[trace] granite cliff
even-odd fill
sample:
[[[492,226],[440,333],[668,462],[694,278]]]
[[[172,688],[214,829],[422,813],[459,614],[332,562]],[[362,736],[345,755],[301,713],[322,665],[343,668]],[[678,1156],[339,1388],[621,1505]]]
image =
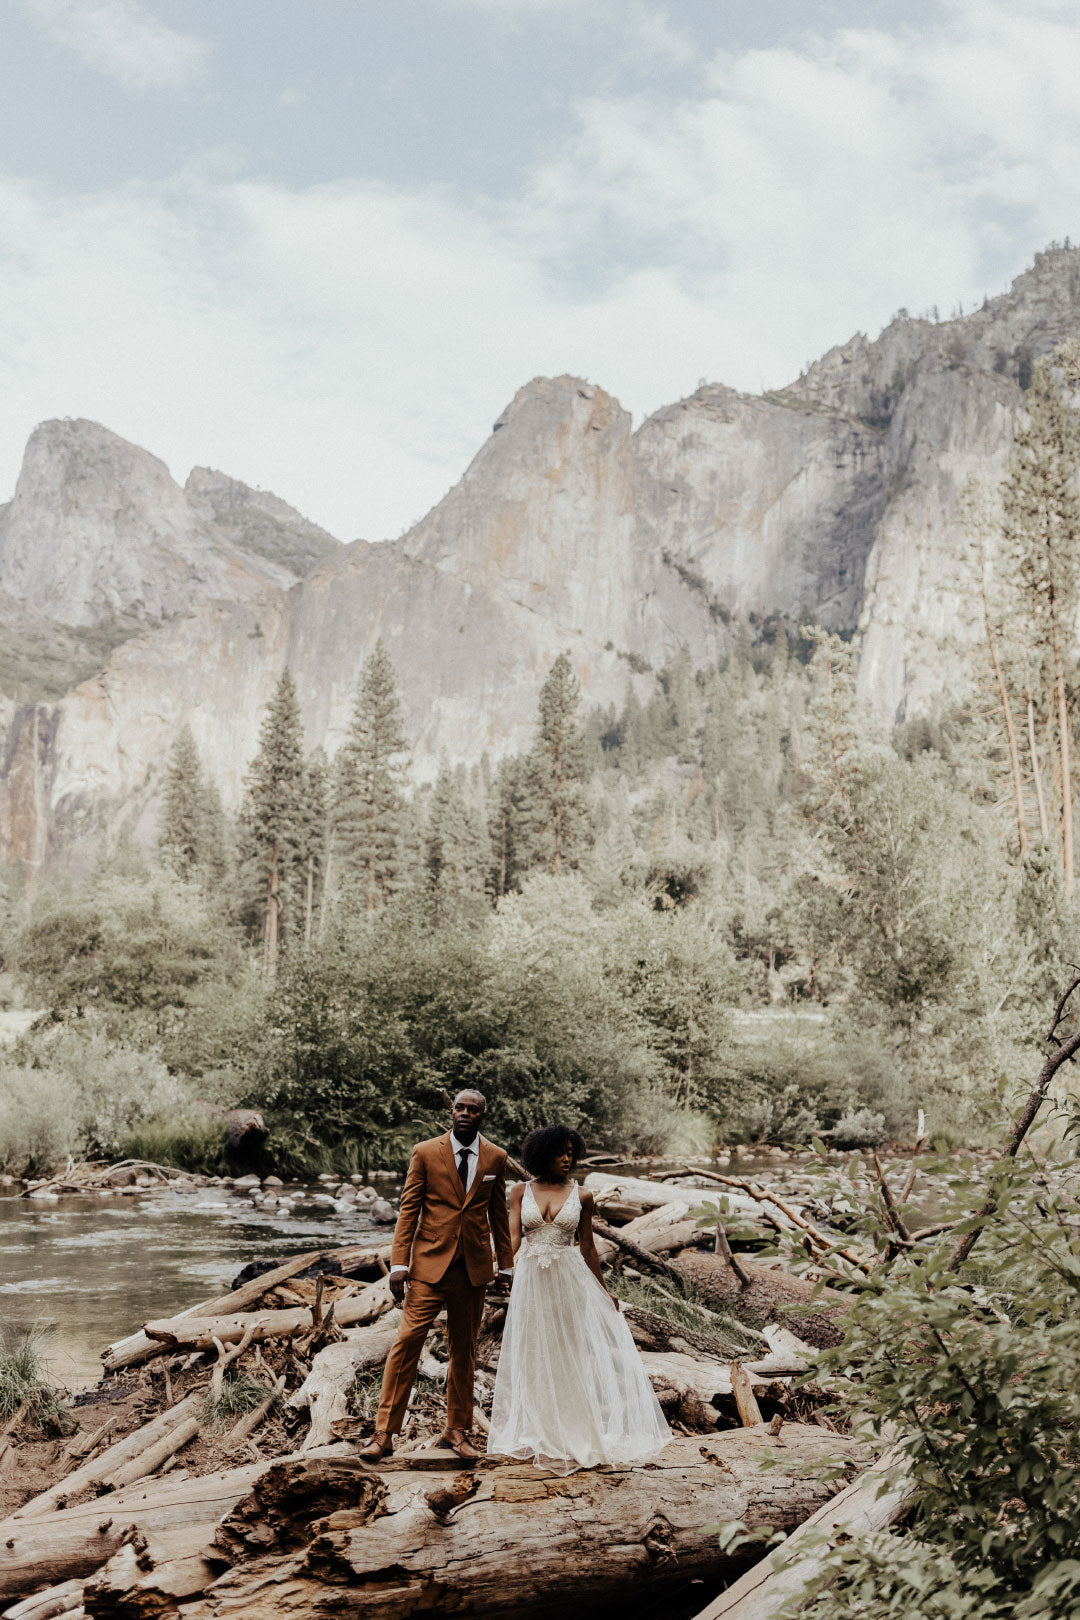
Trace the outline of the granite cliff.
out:
[[[399,542],[339,546],[275,498],[198,468],[181,491],[159,461],[90,423],[47,424],[33,435],[15,499],[0,520],[0,586],[11,612],[79,634],[124,627],[103,666],[56,702],[19,702],[0,671],[7,735],[0,786],[0,849],[38,863],[54,833],[124,820],[151,829],[162,758],[185,720],[230,805],[238,804],[263,705],[286,662],[296,674],[309,745],[338,746],[362,661],[381,636],[396,667],[419,774],[432,775],[440,757],[471,760],[521,747],[528,740],[539,684],[556,650],[570,651],[590,702],[615,702],[683,645],[697,662],[722,655],[736,626],[815,620],[859,637],[864,698],[892,719],[913,714],[963,684],[970,587],[953,513],[957,491],[970,471],[994,481],[1003,469],[1034,357],[1080,328],[1080,250],[1053,248],[983,309],[942,323],[899,314],[875,341],[856,335],[787,388],[757,397],[712,384],[632,428],[628,414],[600,388],[576,378],[537,379],[520,390],[455,488]]]

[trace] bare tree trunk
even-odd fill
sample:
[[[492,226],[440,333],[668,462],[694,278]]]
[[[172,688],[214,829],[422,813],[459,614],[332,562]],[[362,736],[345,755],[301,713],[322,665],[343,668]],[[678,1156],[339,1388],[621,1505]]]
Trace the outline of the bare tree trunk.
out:
[[[1027,696],[1027,721],[1029,750],[1040,821],[1040,829],[1044,842],[1049,843],[1050,839],[1049,824],[1038,753],[1035,725],[1033,700],[1029,692]]]
[[[276,973],[279,938],[279,897],[278,844],[274,842],[267,888],[267,906],[264,927],[265,955],[265,963],[268,973],[272,976]]]
[[[305,950],[310,949],[312,933],[314,885],[314,853],[309,853],[307,863],[306,899],[305,908],[305,933],[304,938]]]
[[[1026,853],[1028,842],[1023,793],[1023,783],[1011,704],[998,653],[988,601],[985,567],[985,552],[980,536],[979,549],[980,573],[980,590],[983,608],[986,638],[999,695],[1006,730],[1013,781],[1015,805],[1018,828],[1020,857]]]
[[[1064,672],[1059,649],[1055,639],[1055,686],[1057,706],[1062,781],[1061,785],[1063,826],[1063,858],[1066,895],[1072,897],[1074,884],[1073,829],[1070,754],[1067,707]]]
[[[333,861],[333,848],[331,847],[327,853],[326,864],[323,876],[323,882],[320,902],[319,935],[320,941],[324,937],[326,927]]]

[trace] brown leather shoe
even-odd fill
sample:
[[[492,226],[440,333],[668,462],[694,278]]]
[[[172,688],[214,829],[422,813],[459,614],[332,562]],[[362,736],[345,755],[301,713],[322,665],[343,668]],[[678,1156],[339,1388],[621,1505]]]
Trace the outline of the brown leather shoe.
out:
[[[361,1460],[369,1462],[377,1462],[393,1454],[393,1435],[387,1431],[377,1431],[373,1435],[371,1440],[358,1454]]]
[[[464,1431],[460,1429],[446,1429],[439,1435],[439,1444],[449,1446],[461,1459],[470,1461],[477,1460],[480,1455],[467,1439]]]

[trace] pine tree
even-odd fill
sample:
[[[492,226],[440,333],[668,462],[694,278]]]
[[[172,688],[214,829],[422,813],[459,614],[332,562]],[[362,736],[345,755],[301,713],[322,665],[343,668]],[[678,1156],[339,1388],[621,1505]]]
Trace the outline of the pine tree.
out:
[[[162,815],[158,844],[160,855],[182,879],[188,880],[195,876],[201,864],[204,850],[206,799],[200,759],[191,729],[185,724],[170,750],[164,785]]]
[[[432,797],[425,842],[425,862],[433,919],[438,924],[475,917],[483,910],[486,869],[490,862],[490,849],[482,818],[467,802],[460,782],[444,767],[440,772]]]
[[[1063,365],[1067,375],[1077,369],[1077,356],[1070,347],[1038,360],[1026,402],[1027,416],[1017,427],[1013,457],[1003,491],[1006,541],[1011,545],[1025,595],[1034,640],[1041,656],[1043,689],[1056,734],[1061,813],[1063,868],[1066,894],[1073,894],[1074,872],[1070,729],[1067,695],[1067,669],[1078,604],[1078,550],[1080,546],[1080,498],[1076,484],[1080,461],[1080,430],[1060,380]]]
[[[358,886],[366,910],[370,912],[384,904],[393,891],[398,874],[401,825],[404,800],[406,742],[392,664],[380,640],[364,666],[348,735],[337,759],[334,814],[334,844],[345,880]]]
[[[531,864],[540,864],[553,876],[567,867],[576,867],[589,842],[588,811],[584,791],[586,772],[585,748],[577,714],[582,693],[566,653],[557,656],[539,694],[537,731],[526,774],[527,809],[534,841]]]
[[[300,847],[305,770],[300,717],[295,685],[290,670],[285,667],[261,726],[259,748],[246,778],[247,798],[242,819],[253,865],[262,920],[264,959],[268,972],[275,973],[281,941],[288,929],[294,929],[298,920]]]
[[[515,757],[500,761],[491,793],[487,824],[487,836],[490,853],[489,891],[496,902],[518,887],[522,875],[531,863],[532,841],[526,786],[526,761]]]

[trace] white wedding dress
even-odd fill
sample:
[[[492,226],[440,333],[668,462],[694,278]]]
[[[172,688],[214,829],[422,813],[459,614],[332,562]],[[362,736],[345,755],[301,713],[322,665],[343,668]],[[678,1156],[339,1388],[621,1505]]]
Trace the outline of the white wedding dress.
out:
[[[622,1466],[648,1461],[672,1439],[628,1326],[585,1261],[574,1240],[582,1212],[576,1183],[553,1221],[545,1222],[529,1184],[524,1191],[521,1214],[523,1239],[518,1255],[500,1351],[487,1452],[527,1460],[559,1473],[604,1465]]]

